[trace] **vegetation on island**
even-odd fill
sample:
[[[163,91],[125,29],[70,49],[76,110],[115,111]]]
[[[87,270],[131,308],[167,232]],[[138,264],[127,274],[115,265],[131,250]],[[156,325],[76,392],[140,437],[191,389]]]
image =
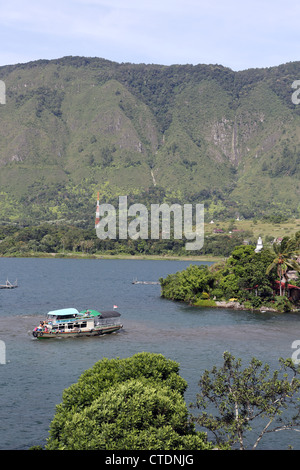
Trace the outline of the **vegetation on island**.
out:
[[[288,281],[289,270],[300,271],[300,266],[297,260],[300,252],[300,231],[292,237],[284,237],[281,242],[273,243],[273,249],[264,248],[257,253],[254,246],[248,245],[237,246],[226,261],[209,266],[203,265],[192,265],[182,271],[169,275],[164,279],[160,277],[161,295],[168,299],[187,302],[197,306],[217,306],[220,301],[232,301],[240,308],[268,308],[281,311],[289,311],[297,307],[299,303],[298,297],[289,296]],[[300,287],[300,282],[297,278],[292,284]]]

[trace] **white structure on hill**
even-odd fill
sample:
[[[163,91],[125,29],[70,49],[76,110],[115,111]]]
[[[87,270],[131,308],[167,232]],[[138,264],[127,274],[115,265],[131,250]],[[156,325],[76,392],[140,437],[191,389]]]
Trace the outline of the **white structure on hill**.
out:
[[[256,254],[257,253],[261,251],[263,247],[262,238],[260,237],[259,236],[255,250]]]

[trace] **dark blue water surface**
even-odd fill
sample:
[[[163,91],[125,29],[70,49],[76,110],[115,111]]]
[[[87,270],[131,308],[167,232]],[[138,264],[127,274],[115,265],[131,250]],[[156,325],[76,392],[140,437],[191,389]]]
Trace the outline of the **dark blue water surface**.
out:
[[[17,277],[19,288],[11,290],[0,290],[0,340],[4,341],[6,349],[6,364],[0,364],[0,449],[24,449],[37,444],[44,445],[48,435],[49,425],[54,415],[55,405],[61,402],[63,389],[76,382],[82,373],[103,357],[127,357],[142,351],[161,353],[167,357],[180,363],[180,373],[188,382],[186,402],[195,402],[199,379],[204,370],[222,364],[222,354],[226,350],[241,358],[245,367],[253,355],[277,369],[279,357],[291,357],[293,350],[291,346],[294,340],[300,339],[300,314],[281,314],[195,308],[160,298],[160,285],[146,285],[132,284],[133,279],[153,281],[182,269],[192,263],[187,261],[31,259],[0,258],[0,283],[4,283],[7,277],[12,283]],[[57,339],[46,341],[35,340],[29,333],[48,311],[61,308],[74,307],[78,309],[91,308],[102,310],[112,309],[113,305],[117,305],[125,328],[116,334],[92,338]],[[288,444],[299,450],[299,433],[272,433],[259,448],[278,449],[287,448]]]

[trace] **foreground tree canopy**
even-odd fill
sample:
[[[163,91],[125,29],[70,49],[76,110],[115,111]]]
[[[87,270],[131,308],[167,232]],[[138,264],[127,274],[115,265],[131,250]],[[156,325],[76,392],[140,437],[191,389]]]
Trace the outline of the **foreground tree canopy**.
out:
[[[289,429],[300,430],[300,417],[299,398],[300,382],[299,378],[300,368],[290,360],[279,359],[280,369],[270,372],[270,366],[253,357],[248,367],[242,368],[241,359],[236,360],[228,351],[223,354],[224,363],[222,367],[204,371],[199,383],[200,390],[195,404],[190,406],[200,411],[189,414],[183,396],[188,383],[178,374],[179,364],[159,354],[147,353],[143,352],[126,359],[103,359],[82,374],[77,383],[64,390],[62,403],[57,406],[56,413],[50,427],[50,438],[45,449],[50,450],[212,450],[216,444],[219,449],[230,449],[238,447],[242,450],[250,447],[255,449],[266,434]],[[211,432],[215,443],[208,442],[206,433],[196,430],[196,425]]]
[[[293,363],[291,359],[279,359],[280,369],[271,373],[269,365],[264,363],[253,357],[248,367],[242,368],[241,359],[236,360],[228,351],[223,354],[224,362],[223,366],[219,368],[215,367],[210,371],[206,370],[199,381],[200,392],[197,396],[196,407],[201,410],[199,416],[195,417],[194,421],[212,432],[219,447],[225,444],[231,447],[237,443],[241,451],[247,448],[256,449],[262,438],[268,433],[286,430],[293,430],[300,431],[300,415],[299,398],[300,382],[299,378],[300,372],[300,366]],[[255,428],[254,438],[249,443],[249,433]],[[206,407],[209,407],[210,413],[205,412]]]
[[[143,450],[197,450],[212,449],[212,444],[207,442],[205,433],[195,431],[194,424],[189,421],[189,414],[183,396],[188,383],[178,374],[179,364],[159,354],[140,353],[126,359],[103,359],[95,364],[92,368],[83,373],[77,382],[64,391],[62,403],[57,406],[56,413],[50,427],[50,437],[46,446],[47,450],[93,450],[97,449],[108,450],[126,449]]]

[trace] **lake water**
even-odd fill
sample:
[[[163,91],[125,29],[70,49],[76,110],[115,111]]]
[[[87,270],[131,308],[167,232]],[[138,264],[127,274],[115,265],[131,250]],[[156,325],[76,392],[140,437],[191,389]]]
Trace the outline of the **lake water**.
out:
[[[6,364],[0,364],[0,449],[25,449],[33,445],[44,445],[48,434],[49,424],[53,418],[56,404],[61,402],[63,389],[75,382],[84,371],[102,358],[127,357],[142,351],[161,353],[167,357],[180,363],[180,374],[189,382],[185,398],[187,403],[195,402],[199,379],[203,371],[222,364],[222,354],[226,350],[241,358],[245,367],[253,355],[277,369],[279,357],[289,358],[293,354],[292,342],[300,338],[300,315],[246,312],[218,309],[195,308],[160,298],[160,286],[132,284],[133,279],[153,281],[182,269],[192,263],[187,261],[40,259],[30,259],[0,258],[0,283],[4,283],[7,277],[12,283],[17,277],[19,288],[11,290],[0,290],[0,340],[6,344]],[[113,305],[117,305],[125,328],[116,334],[101,337],[37,341],[29,333],[45,315],[48,311],[60,308],[73,307],[78,309],[91,308],[102,310],[112,309]],[[299,433],[293,432],[272,433],[261,445],[260,449],[285,449],[290,443],[296,449],[300,449]]]

